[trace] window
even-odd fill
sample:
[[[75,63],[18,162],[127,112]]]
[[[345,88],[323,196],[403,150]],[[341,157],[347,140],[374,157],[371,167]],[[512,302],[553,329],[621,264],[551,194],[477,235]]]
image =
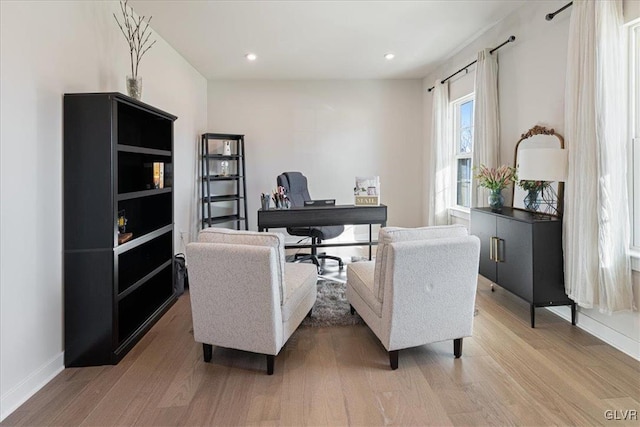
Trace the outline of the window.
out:
[[[473,124],[474,108],[474,96],[471,94],[452,102],[454,138],[454,160],[455,164],[453,169],[455,172],[455,204],[460,207],[470,208],[471,202],[472,159],[474,125]]]

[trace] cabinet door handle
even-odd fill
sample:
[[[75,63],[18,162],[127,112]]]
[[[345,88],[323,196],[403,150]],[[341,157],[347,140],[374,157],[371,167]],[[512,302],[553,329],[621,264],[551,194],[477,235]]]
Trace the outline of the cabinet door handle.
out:
[[[496,263],[500,262],[499,255],[499,247],[498,243],[500,239],[496,237],[494,237],[493,240],[494,250],[493,248],[494,256],[494,260]]]
[[[500,248],[500,242],[505,240],[498,238],[496,238],[495,243],[495,252],[496,262],[502,262],[505,260],[500,257],[499,246]]]
[[[491,237],[490,240],[490,260],[495,261],[494,256],[494,247],[493,243],[494,241],[494,237]]]

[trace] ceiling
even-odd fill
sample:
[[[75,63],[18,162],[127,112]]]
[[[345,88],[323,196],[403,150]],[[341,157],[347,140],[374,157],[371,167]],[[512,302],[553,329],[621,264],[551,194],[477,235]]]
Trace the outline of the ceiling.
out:
[[[137,14],[153,17],[152,28],[208,79],[404,79],[421,78],[467,43],[524,4],[518,0],[484,1],[477,0],[413,1],[171,1],[129,0]],[[244,57],[250,51],[259,57],[251,63]],[[383,55],[389,52],[396,54],[393,60],[385,60]]]

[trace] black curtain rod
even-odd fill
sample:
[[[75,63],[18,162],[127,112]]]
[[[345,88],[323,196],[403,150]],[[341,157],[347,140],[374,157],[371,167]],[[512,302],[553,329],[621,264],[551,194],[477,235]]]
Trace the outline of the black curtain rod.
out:
[[[441,81],[440,83],[443,84],[450,79],[461,72],[466,70],[477,62],[477,60],[474,60],[474,61],[465,66]],[[490,50],[490,54],[499,49],[505,45],[516,40],[516,37],[512,35],[504,42],[498,46]],[[431,92],[435,87],[436,86],[432,86],[432,87],[428,89],[428,92]]]
[[[551,21],[555,16],[556,15],[560,13],[569,7],[574,3],[572,2],[570,2],[564,6],[556,11],[552,13],[547,14],[545,17],[545,18],[547,21]]]

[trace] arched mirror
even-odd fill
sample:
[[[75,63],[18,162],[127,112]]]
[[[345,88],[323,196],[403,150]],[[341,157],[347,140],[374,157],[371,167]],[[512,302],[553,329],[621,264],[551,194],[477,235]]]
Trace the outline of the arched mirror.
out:
[[[548,129],[542,126],[535,126],[522,135],[515,148],[515,156],[514,165],[516,169],[519,181],[514,184],[512,201],[514,208],[560,216],[562,215],[564,186],[567,164],[567,154],[564,148],[564,138],[552,129]]]

